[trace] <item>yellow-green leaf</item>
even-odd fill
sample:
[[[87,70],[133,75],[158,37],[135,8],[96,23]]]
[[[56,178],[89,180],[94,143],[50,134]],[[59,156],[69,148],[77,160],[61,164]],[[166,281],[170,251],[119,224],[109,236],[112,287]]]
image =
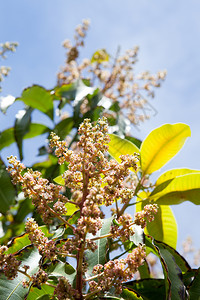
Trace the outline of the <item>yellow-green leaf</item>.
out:
[[[121,161],[120,156],[123,155],[129,154],[130,155],[134,155],[134,153],[140,154],[140,151],[138,147],[131,142],[125,139],[123,139],[118,136],[114,134],[109,134],[110,140],[109,145],[109,149],[108,151],[110,155],[114,158],[120,163]]]
[[[53,179],[54,181],[55,182],[60,185],[66,186],[65,185],[65,181],[62,177],[62,175],[60,175],[58,176]]]
[[[187,137],[191,135],[190,129],[188,125],[181,123],[175,124],[166,124],[152,131],[146,138],[143,142],[141,146],[141,166],[143,174],[150,174],[158,170],[162,167],[177,154],[177,153],[182,147]]]
[[[66,203],[65,206],[67,208],[67,212],[66,215],[69,216],[73,215],[74,212],[80,209],[79,208],[77,205],[76,205],[72,203]]]
[[[95,63],[94,62],[101,64],[100,63],[109,61],[110,56],[109,55],[105,49],[99,49],[101,50],[97,50],[93,55],[91,59],[91,63]]]
[[[180,168],[178,169],[173,169],[169,170],[162,174],[161,175],[157,180],[156,182],[156,186],[159,185],[164,182],[168,180],[174,179],[175,177],[184,175],[194,173],[200,173],[200,170],[193,170],[185,168]]]
[[[179,204],[185,201],[190,201],[197,205],[200,205],[200,173],[190,173],[192,174],[187,174],[173,178],[161,183],[161,184],[157,185],[150,195],[148,199],[151,200],[155,201],[156,203],[166,205]]]
[[[176,249],[177,239],[177,225],[175,217],[171,208],[167,205],[160,205],[157,214],[154,215],[154,221],[150,222],[147,222],[147,226],[144,230],[145,234],[149,234],[150,235],[154,238],[167,244]],[[145,200],[144,204],[143,202],[138,202],[136,205],[136,211],[142,211],[144,207],[147,203],[148,204]],[[148,200],[148,196],[145,192],[141,192],[139,195],[140,197]]]

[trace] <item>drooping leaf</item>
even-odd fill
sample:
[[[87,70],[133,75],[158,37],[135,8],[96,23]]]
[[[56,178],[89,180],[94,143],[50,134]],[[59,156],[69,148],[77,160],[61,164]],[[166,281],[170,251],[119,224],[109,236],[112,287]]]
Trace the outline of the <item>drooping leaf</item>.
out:
[[[28,289],[23,287],[22,283],[24,279],[28,279],[27,278],[24,274],[18,273],[18,275],[15,279],[11,280],[9,280],[2,274],[0,274],[0,294],[2,299],[13,300],[23,300],[28,291]],[[29,246],[25,248],[19,253],[18,253],[16,257],[21,261],[22,261],[22,265],[27,265],[30,267],[27,273],[31,275],[38,271],[38,267],[39,261],[41,257],[39,254],[38,250],[32,246]]]
[[[120,156],[123,155],[129,154],[130,155],[134,155],[134,153],[135,153],[139,154],[140,152],[136,145],[125,139],[123,139],[118,136],[114,134],[109,134],[110,139],[109,146],[109,151],[108,149],[109,154],[119,162],[121,162]]]
[[[152,173],[158,170],[165,165],[168,161],[172,159],[182,147],[187,137],[188,137],[192,134],[188,125],[181,123],[175,124],[166,124],[152,131],[146,138],[142,143],[141,148],[141,166],[143,175]]]
[[[31,107],[26,108],[26,109],[18,111],[18,112],[16,115],[14,130],[14,134],[15,140],[17,144],[20,156],[20,160],[22,160],[23,159],[22,144],[24,136],[29,130],[30,125],[31,121],[31,117],[32,109]]]
[[[161,255],[161,254],[158,247],[154,245],[153,238],[149,236],[146,235],[145,238],[146,252],[149,253],[151,252],[156,255],[159,259],[161,263],[163,271],[164,277],[165,294],[165,298],[162,299],[168,300],[170,299],[171,289],[171,282],[169,278],[169,274],[167,266],[167,264],[164,259]]]
[[[123,284],[123,286],[130,290],[132,289],[138,293],[142,298],[140,299],[146,300],[165,299],[165,283],[164,279],[155,279],[149,278],[147,279],[137,280],[128,282]]]
[[[167,266],[168,274],[171,284],[171,299],[178,299],[182,300],[185,299],[185,292],[186,288],[183,282],[182,277],[182,272],[178,265],[175,262],[175,260],[171,252],[170,253],[164,243],[159,242],[155,240],[154,239],[154,243],[156,247],[158,247],[161,254]]]
[[[13,203],[14,203],[16,194],[16,191],[14,186],[11,182],[10,176],[9,175],[3,162],[3,161],[0,160],[0,213],[5,214]]]
[[[50,91],[49,91],[42,87],[38,85],[34,85],[31,87],[27,88],[23,90],[21,97],[20,97],[15,100],[19,100],[22,101],[27,105],[44,113],[53,120],[53,96]]]
[[[157,204],[162,205],[170,205],[179,204],[185,201],[190,201],[199,206],[200,202],[200,173],[190,173],[192,174],[188,174],[176,177],[168,180],[155,187],[155,188],[150,195],[148,199],[151,200],[155,201]]]
[[[86,250],[85,254],[86,260],[88,264],[87,276],[89,277],[92,276],[93,267],[98,264],[100,264],[104,265],[106,261],[106,250],[107,238],[102,238],[95,241],[97,245],[97,250],[94,251],[96,252],[89,251],[91,250]],[[101,230],[98,231],[96,236],[91,235],[93,234],[89,234],[88,233],[87,238],[93,238],[102,236],[108,234],[110,231],[111,224],[113,219],[111,216],[110,218],[106,219],[103,220],[103,224]]]

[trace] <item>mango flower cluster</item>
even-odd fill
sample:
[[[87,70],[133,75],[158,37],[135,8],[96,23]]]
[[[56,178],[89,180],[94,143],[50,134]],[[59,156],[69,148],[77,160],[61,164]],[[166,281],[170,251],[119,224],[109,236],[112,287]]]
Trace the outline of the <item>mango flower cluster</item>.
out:
[[[26,231],[32,244],[37,248],[42,257],[54,262],[59,256],[76,258],[77,264],[76,288],[72,287],[68,280],[64,277],[60,277],[55,288],[55,293],[59,299],[78,299],[89,282],[90,292],[94,294],[109,290],[113,285],[118,293],[122,292],[122,282],[132,279],[139,266],[143,263],[145,256],[145,245],[138,245],[125,259],[109,261],[104,265],[98,265],[94,267],[94,276],[98,281],[86,278],[87,264],[84,258],[85,250],[97,251],[96,239],[103,238],[121,239],[124,243],[134,232],[133,224],[144,226],[144,217],[149,221],[153,220],[153,216],[157,211],[157,205],[146,206],[142,212],[136,214],[135,219],[130,215],[120,211],[119,205],[127,205],[135,194],[135,188],[127,188],[125,181],[131,169],[137,170],[137,157],[133,155],[121,155],[121,164],[113,159],[109,159],[107,155],[109,141],[107,120],[103,117],[97,121],[96,125],[92,125],[89,119],[85,119],[80,126],[78,131],[80,138],[77,145],[80,152],[75,152],[68,149],[66,141],[60,141],[59,137],[52,132],[50,146],[54,150],[60,164],[67,163],[67,169],[63,175],[65,186],[71,190],[71,199],[63,195],[62,187],[54,184],[43,178],[40,172],[29,169],[25,172],[25,166],[12,156],[8,159],[11,166],[7,167],[14,184],[20,183],[25,196],[31,198],[38,212],[46,224],[51,224],[56,217],[62,224],[71,229],[73,233],[69,239],[53,240],[46,237],[33,218],[28,219],[26,225]],[[102,228],[104,215],[101,209],[101,205],[109,206],[116,203],[116,222],[111,225],[110,231],[106,236],[96,237],[97,232]],[[7,248],[1,248],[0,265],[4,270],[5,275],[9,278],[6,274],[9,259],[14,258],[12,265],[16,267],[12,277],[16,277],[20,263],[11,255],[7,257],[4,253]],[[43,271],[41,266],[37,274],[29,276],[29,283],[38,287],[48,280],[48,274]],[[66,216],[66,203],[74,204],[78,207],[80,215],[72,225]],[[26,268],[24,274],[28,275]]]

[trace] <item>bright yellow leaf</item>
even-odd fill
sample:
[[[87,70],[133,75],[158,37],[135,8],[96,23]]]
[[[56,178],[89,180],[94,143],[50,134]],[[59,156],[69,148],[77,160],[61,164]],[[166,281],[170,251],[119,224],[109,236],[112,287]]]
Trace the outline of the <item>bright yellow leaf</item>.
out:
[[[158,170],[162,167],[177,154],[177,153],[182,147],[187,137],[191,135],[190,129],[188,125],[181,123],[175,124],[166,124],[152,131],[146,138],[143,142],[141,146],[141,166],[143,175],[152,173]]]

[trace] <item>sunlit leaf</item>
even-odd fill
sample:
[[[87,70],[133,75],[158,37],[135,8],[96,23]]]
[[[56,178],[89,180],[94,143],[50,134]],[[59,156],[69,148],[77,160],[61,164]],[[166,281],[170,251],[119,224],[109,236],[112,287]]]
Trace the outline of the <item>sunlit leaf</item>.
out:
[[[95,63],[94,62],[101,64],[100,63],[109,61],[110,56],[109,55],[106,50],[107,49],[100,49],[96,51],[93,55],[91,59],[91,63]]]
[[[62,176],[63,175],[60,175],[53,179],[54,181],[55,182],[60,185],[66,186],[65,185],[65,181]]]
[[[161,175],[156,181],[156,186],[161,185],[159,184],[163,184],[162,183],[175,178],[175,177],[184,175],[189,174],[196,173],[200,173],[200,170],[193,170],[185,168],[181,168],[177,169],[172,169],[167,171],[162,174]]]
[[[165,165],[168,161],[172,159],[182,147],[187,137],[188,137],[192,134],[188,125],[182,123],[172,124],[166,124],[152,131],[146,138],[143,142],[141,146],[141,166],[143,174],[150,174],[158,170]]]
[[[125,139],[123,139],[118,136],[114,134],[109,134],[110,140],[109,144],[109,149],[108,151],[110,155],[114,158],[120,163],[121,161],[120,156],[123,155],[129,154],[130,155],[134,155],[134,153],[140,154],[140,151],[136,145]]]
[[[48,300],[46,299],[50,300],[50,297],[46,294],[50,294],[53,295],[54,293],[54,288],[46,284],[42,284],[41,287],[41,289],[39,289],[36,287],[31,287],[31,288],[26,299],[27,300],[34,300],[38,299],[43,300]]]
[[[53,96],[50,91],[49,91],[42,87],[38,85],[34,85],[31,87],[27,88],[23,90],[21,97],[20,97],[15,100],[19,100],[22,101],[27,105],[31,107],[39,110],[44,113],[48,116],[53,120]]]
[[[123,298],[123,299],[132,300],[143,300],[142,296],[141,298],[140,296],[137,292],[136,294],[136,290],[135,292],[134,290],[125,288],[124,290],[123,288],[123,291],[121,295]]]
[[[200,202],[200,173],[190,173],[192,174],[188,174],[176,177],[168,180],[155,187],[155,188],[150,195],[148,199],[152,200],[161,205],[170,205],[179,204],[185,201],[190,201],[199,206]]]
[[[147,226],[146,226],[144,231],[145,233],[150,235],[156,239],[165,243],[169,244],[171,247],[176,248],[177,240],[177,225],[175,217],[171,208],[167,205],[160,205],[158,211],[154,216],[154,220],[151,222],[147,222]],[[145,205],[148,203],[146,202],[138,202],[136,205],[136,210],[137,212],[143,210]],[[140,197],[145,198],[145,192],[141,192],[139,195]],[[148,195],[147,198],[148,200]]]

